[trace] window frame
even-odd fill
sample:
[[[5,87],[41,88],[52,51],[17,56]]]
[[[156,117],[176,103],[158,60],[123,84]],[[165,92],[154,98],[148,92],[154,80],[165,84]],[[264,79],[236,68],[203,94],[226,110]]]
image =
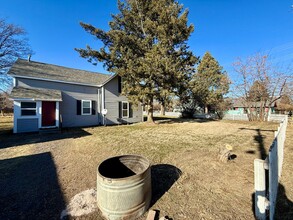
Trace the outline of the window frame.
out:
[[[90,100],[81,100],[81,115],[92,115],[92,101]],[[85,103],[86,103],[89,102],[90,104],[90,106],[85,108],[88,109],[88,107],[90,111],[88,112],[90,113],[84,113],[84,107],[85,109],[84,104]]]
[[[37,103],[33,101],[21,101],[20,104],[20,116],[23,117],[32,117],[37,116]],[[34,103],[35,105],[36,106],[32,108],[28,107],[22,107],[23,103]],[[34,111],[34,114],[31,114],[27,115],[23,114],[23,110],[26,111]]]
[[[122,101],[121,104],[121,117],[124,118],[129,118],[129,102],[127,101]],[[127,108],[125,109],[123,108],[124,104],[125,102],[127,104]],[[127,116],[124,116],[124,111],[127,111]]]

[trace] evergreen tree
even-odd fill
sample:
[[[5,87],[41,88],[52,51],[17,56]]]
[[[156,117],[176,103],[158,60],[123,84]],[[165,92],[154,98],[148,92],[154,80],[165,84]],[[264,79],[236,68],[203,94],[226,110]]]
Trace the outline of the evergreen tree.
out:
[[[194,29],[193,25],[187,25],[188,10],[183,10],[183,6],[174,0],[118,0],[118,8],[120,12],[116,15],[112,15],[112,20],[109,24],[110,30],[106,32],[89,24],[81,23],[81,26],[88,32],[93,35],[103,43],[103,47],[98,50],[96,50],[88,46],[84,49],[76,49],[82,57],[93,63],[98,62],[103,62],[108,71],[113,72],[119,75],[123,78],[123,93],[134,103],[142,103],[148,105],[148,121],[153,122],[153,99],[160,100],[178,92],[178,88],[183,81],[187,79],[194,70],[193,66],[197,63],[197,59],[188,48],[187,41]]]
[[[248,92],[248,101],[255,102],[265,101],[266,102],[269,98],[269,94],[268,89],[265,82],[258,80],[256,80],[252,85],[249,91]]]
[[[277,106],[277,110],[281,111],[282,113],[289,112],[291,111],[291,115],[292,117],[293,105],[293,101],[291,97],[289,95],[285,94],[286,95],[283,95],[281,99],[280,100],[280,101]]]
[[[208,108],[211,107],[217,110],[218,106],[221,106],[224,101],[224,95],[228,93],[230,81],[225,71],[223,71],[223,67],[219,65],[218,61],[208,52],[206,52],[198,66],[197,71],[192,80],[190,84],[192,89],[193,95],[199,106],[205,108],[205,113],[208,113]]]

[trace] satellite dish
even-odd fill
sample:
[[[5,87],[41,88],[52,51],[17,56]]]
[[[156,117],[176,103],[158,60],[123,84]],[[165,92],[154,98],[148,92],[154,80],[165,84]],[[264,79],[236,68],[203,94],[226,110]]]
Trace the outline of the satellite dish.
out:
[[[107,113],[107,109],[103,109],[102,112],[103,115],[106,115]]]

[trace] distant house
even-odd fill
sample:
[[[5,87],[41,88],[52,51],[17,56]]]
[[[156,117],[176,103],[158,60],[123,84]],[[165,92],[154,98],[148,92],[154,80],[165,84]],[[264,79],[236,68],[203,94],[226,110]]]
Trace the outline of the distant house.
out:
[[[142,110],[141,106],[135,107],[128,101],[127,97],[121,95],[121,78],[117,75],[109,75],[80,70],[64,67],[43,63],[18,59],[9,71],[9,73],[14,79],[14,87],[11,93],[11,97],[14,101],[14,133],[39,131],[41,129],[68,127],[79,127],[105,125],[111,125],[125,123],[133,123],[142,121]],[[105,108],[107,112],[105,116],[102,112],[105,113]]]
[[[247,114],[248,109],[249,111],[249,106],[247,103],[240,99],[233,99],[232,102],[231,108],[226,112],[226,114],[231,115],[240,115]],[[260,102],[251,102],[250,105],[251,111],[259,112],[261,104]],[[275,102],[270,105],[272,106],[266,106],[265,109],[266,112],[275,113],[275,110],[277,106],[277,102]]]

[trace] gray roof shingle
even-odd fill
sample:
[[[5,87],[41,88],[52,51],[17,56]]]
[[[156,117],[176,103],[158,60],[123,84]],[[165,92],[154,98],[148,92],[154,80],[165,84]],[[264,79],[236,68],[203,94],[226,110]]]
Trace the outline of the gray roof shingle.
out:
[[[251,106],[252,107],[259,107],[261,106],[261,102],[248,102],[243,99],[235,99],[233,100],[232,101],[232,106],[235,107],[243,107],[243,108]],[[272,103],[271,106],[272,107],[276,107],[274,106],[278,103],[276,101]],[[266,103],[266,107],[268,107],[268,103]]]
[[[16,99],[32,99],[36,101],[62,101],[61,91],[57,90],[45,89],[37,89],[18,87],[14,87],[10,95],[11,98]]]
[[[108,80],[112,76],[110,75],[104,74],[87,71],[80,70],[49,64],[38,62],[33,61],[29,61],[22,59],[18,59],[9,71],[8,74],[12,76],[16,76],[31,77],[41,79],[59,81],[70,83],[74,83],[90,85],[97,86],[102,84]]]

